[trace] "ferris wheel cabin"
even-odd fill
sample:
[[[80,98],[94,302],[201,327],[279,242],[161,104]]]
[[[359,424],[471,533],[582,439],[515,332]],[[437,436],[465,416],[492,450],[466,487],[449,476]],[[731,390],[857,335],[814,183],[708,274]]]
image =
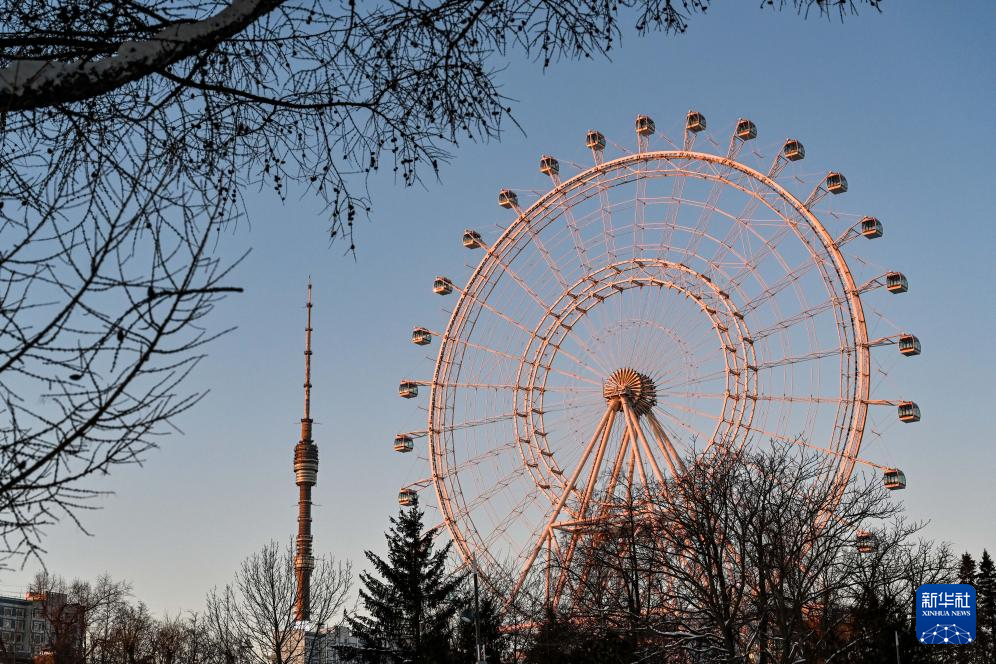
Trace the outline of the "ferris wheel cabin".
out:
[[[905,489],[907,484],[905,475],[901,470],[894,468],[886,469],[883,475],[883,483],[886,489],[891,490],[900,490]]]
[[[919,340],[915,335],[909,334],[901,334],[898,343],[900,353],[905,356],[913,356],[921,354],[921,345]]]
[[[483,242],[481,234],[474,230],[468,229],[464,231],[462,238],[462,243],[465,248],[472,249],[482,248]]]
[[[651,117],[644,115],[639,115],[636,119],[635,126],[637,135],[646,137],[653,135],[656,129],[654,121]]]
[[[398,500],[399,505],[405,507],[413,505],[417,500],[415,491],[408,488],[403,488],[399,491]]]
[[[861,219],[861,233],[865,238],[873,239],[882,237],[883,233],[883,227],[880,221],[874,217],[867,216]]]
[[[745,118],[741,118],[737,124],[735,132],[736,137],[743,141],[751,140],[757,137],[757,131],[755,123]]]
[[[600,132],[595,130],[588,130],[586,137],[586,146],[590,149],[597,151],[601,151],[605,149],[606,143],[604,135]]]
[[[427,328],[421,327],[415,327],[412,332],[411,339],[412,343],[416,345],[422,346],[430,344],[432,340],[432,334]]]
[[[830,172],[827,176],[825,182],[825,186],[828,192],[835,195],[847,192],[848,187],[846,179],[840,172]]]
[[[559,174],[559,163],[557,159],[548,155],[543,155],[540,160],[540,164],[539,169],[541,173],[551,176]]]
[[[904,274],[900,272],[891,272],[886,275],[886,287],[889,292],[898,294],[899,293],[904,293],[908,291],[908,281]]]
[[[686,117],[686,130],[695,133],[705,130],[707,125],[705,116],[703,114],[696,111],[690,111]]]
[[[507,189],[503,189],[499,191],[498,202],[501,207],[508,209],[514,208],[518,206],[518,200],[517,195],[514,191]]]
[[[920,409],[916,403],[911,401],[905,401],[898,404],[898,416],[900,421],[908,423],[920,421],[921,417]]]
[[[439,295],[449,295],[453,290],[453,284],[451,280],[443,276],[437,276],[434,281],[433,286],[433,292]]]
[[[414,398],[418,396],[418,384],[412,381],[406,381],[408,380],[400,382],[398,390],[399,394],[402,398]]]
[[[393,447],[394,451],[401,453],[407,453],[413,451],[413,438],[406,434],[397,434],[395,437]]]
[[[862,530],[858,530],[856,534],[855,543],[858,552],[863,554],[872,553],[877,549],[877,545],[874,534],[869,531]]]
[[[795,139],[788,139],[784,144],[782,150],[782,156],[789,161],[796,161],[804,159],[805,155],[805,149],[803,144],[799,141]]]

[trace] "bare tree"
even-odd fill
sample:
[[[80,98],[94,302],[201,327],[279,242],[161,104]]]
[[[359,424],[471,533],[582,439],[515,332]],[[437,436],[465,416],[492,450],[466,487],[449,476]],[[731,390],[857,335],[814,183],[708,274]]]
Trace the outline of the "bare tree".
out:
[[[212,590],[207,596],[207,620],[212,639],[218,644],[222,662],[258,662],[262,664],[302,664],[310,661],[324,644],[323,639],[327,629],[335,624],[351,587],[351,569],[349,564],[337,563],[330,557],[316,559],[311,578],[310,621],[306,624],[296,623],[294,608],[296,594],[293,549],[272,541],[243,561],[233,583],[221,589]]]
[[[315,0],[100,0],[0,0],[0,259],[0,537],[7,552],[39,553],[42,528],[58,518],[74,518],[96,493],[83,482],[120,464],[139,461],[177,416],[199,399],[180,388],[211,337],[204,319],[220,295],[235,288],[222,285],[232,261],[219,263],[214,242],[224,225],[241,216],[244,191],[265,186],[284,199],[292,185],[320,198],[327,206],[333,237],[344,236],[351,252],[355,217],[370,210],[366,179],[384,164],[407,186],[436,171],[461,139],[485,140],[497,137],[511,108],[499,85],[500,58],[517,51],[546,65],[558,59],[602,56],[620,41],[625,21],[641,32],[684,32],[693,14],[707,11],[710,1],[630,0],[619,2],[524,0],[413,0],[386,3],[322,2]],[[878,8],[878,0],[781,0],[764,4],[824,15],[853,13],[859,5]]]
[[[786,443],[765,451],[727,451],[688,458],[686,473],[633,495],[605,496],[607,526],[586,532],[576,545],[574,560],[568,570],[570,606],[584,608],[566,617],[586,625],[598,625],[625,640],[631,651],[643,657],[689,657],[691,661],[787,663],[848,661],[848,654],[867,637],[855,620],[863,596],[870,591],[909,598],[918,584],[950,573],[954,563],[946,548],[912,540],[922,525],[907,523],[880,483],[855,477],[841,490],[826,480],[825,461]]]

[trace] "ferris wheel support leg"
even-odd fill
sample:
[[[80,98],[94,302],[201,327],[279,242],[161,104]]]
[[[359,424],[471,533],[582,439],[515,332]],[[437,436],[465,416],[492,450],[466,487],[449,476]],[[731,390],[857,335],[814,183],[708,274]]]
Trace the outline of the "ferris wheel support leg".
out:
[[[608,441],[617,412],[613,410],[608,422],[604,426],[599,447],[577,512],[576,519],[581,521],[585,520],[589,508],[590,502],[607,447]],[[567,551],[560,564],[563,569],[568,570],[579,540],[577,532],[572,532]],[[568,575],[560,575],[553,596],[554,604],[558,602],[561,595]],[[547,573],[549,576],[549,564]]]
[[[632,451],[630,476],[629,481],[629,491],[628,495],[632,497],[632,490],[634,481],[633,472],[634,466],[643,486],[648,486],[648,480],[641,453],[640,454],[637,434],[630,426],[630,436],[633,443],[631,447]]]
[[[627,458],[633,459],[629,449],[629,444],[635,444],[631,437],[632,432],[629,426],[625,426],[618,450],[615,457],[610,475],[607,482],[605,492],[606,500],[602,508],[602,513],[598,516],[604,516],[612,503],[612,499],[619,479],[623,464]],[[591,571],[591,562],[589,561],[582,570],[579,576],[578,588],[584,588]],[[557,590],[554,596],[554,601],[559,601],[564,583],[563,577],[558,584]],[[631,476],[634,471],[632,465],[629,471]]]
[[[647,417],[652,430],[654,431],[656,440],[668,458],[673,458],[680,472],[684,473],[686,469],[683,461],[664,430],[662,426],[651,411]]]
[[[554,508],[541,536],[534,547],[522,568],[518,579],[509,597],[508,602],[514,602],[525,581],[529,571],[546,542],[553,538],[553,527],[576,484],[595,446],[601,438],[603,429],[613,412],[611,408],[607,407],[596,428],[595,432],[586,446],[581,458],[565,488],[563,493]]]
[[[616,411],[612,411],[612,414],[603,429],[601,440],[582,499],[578,515],[578,518],[584,519],[598,478],[598,472],[603,462],[607,447],[610,434],[615,421]]]
[[[610,477],[607,486],[606,491],[607,503],[612,501],[623,464],[627,457],[628,447],[630,443],[628,426],[624,431]]]
[[[660,485],[664,485],[664,478],[658,463],[639,423],[639,419],[631,407],[627,398],[621,398],[624,412],[637,436],[638,440],[647,456],[652,470],[657,481]],[[667,462],[673,476],[674,470],[668,458]]]
[[[547,563],[545,571],[545,597],[547,605],[550,606],[551,592],[551,580],[552,558],[552,548],[551,546],[552,538],[547,541]]]

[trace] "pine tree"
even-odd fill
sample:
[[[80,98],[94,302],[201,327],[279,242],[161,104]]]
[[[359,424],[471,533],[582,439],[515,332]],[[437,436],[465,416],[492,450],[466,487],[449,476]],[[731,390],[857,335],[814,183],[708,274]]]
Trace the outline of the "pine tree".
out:
[[[976,643],[961,646],[955,649],[954,654],[954,661],[958,664],[980,664],[984,660],[980,659],[982,643],[977,638]],[[958,574],[958,583],[971,585],[977,587],[976,563],[973,557],[966,551],[961,558]]]
[[[987,550],[983,550],[975,581],[975,585],[977,593],[977,628],[979,645],[984,653],[980,659],[983,664],[996,664],[996,566]]]
[[[561,620],[557,614],[548,607],[543,620],[533,638],[531,644],[526,653],[525,660],[526,664],[573,664],[574,660],[572,649],[577,636],[569,621]]]
[[[507,659],[508,643],[508,637],[501,632],[502,622],[498,604],[492,595],[488,593],[482,593],[480,597],[478,623],[480,639],[485,651],[485,661],[489,664],[499,664]],[[475,648],[476,644],[475,625],[473,621],[473,598],[471,593],[465,603],[469,610],[467,614],[467,620],[461,620],[457,635],[456,643],[457,661],[468,664],[475,661]]]
[[[362,585],[359,594],[366,615],[347,616],[347,622],[361,646],[350,653],[355,659],[373,664],[445,664],[450,660],[451,641],[455,613],[462,607],[460,590],[464,577],[447,575],[445,566],[451,542],[435,552],[433,544],[434,530],[423,531],[423,514],[417,503],[390,519],[391,527],[386,534],[388,553],[386,560],[370,551],[365,551],[365,555],[374,570],[359,575]]]

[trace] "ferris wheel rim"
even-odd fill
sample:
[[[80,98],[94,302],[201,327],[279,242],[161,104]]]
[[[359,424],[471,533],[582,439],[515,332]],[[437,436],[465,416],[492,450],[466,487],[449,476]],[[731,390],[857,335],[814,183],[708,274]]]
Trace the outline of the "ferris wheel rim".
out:
[[[735,170],[757,181],[784,201],[805,221],[831,259],[834,271],[844,287],[846,310],[854,337],[853,343],[856,356],[853,368],[855,381],[849,431],[842,455],[845,463],[838,470],[838,477],[851,475],[856,462],[866,421],[870,386],[870,358],[867,328],[859,291],[850,269],[836,242],[816,215],[798,198],[769,176],[736,160],[709,153],[685,150],[664,150],[639,152],[599,163],[558,184],[517,215],[487,252],[469,278],[466,284],[487,283],[481,272],[489,267],[492,272],[502,269],[501,260],[492,260],[500,246],[509,244],[515,233],[521,232],[538,211],[555,208],[549,204],[566,192],[601,175],[635,163],[654,161],[669,161],[707,162]],[[474,555],[464,534],[457,524],[457,516],[452,507],[448,487],[443,487],[440,444],[437,422],[437,395],[441,387],[440,376],[446,354],[457,335],[452,334],[460,312],[466,304],[467,290],[463,289],[441,339],[430,387],[429,425],[428,429],[430,465],[436,497],[448,528],[461,556],[467,561]],[[734,187],[767,205],[764,197],[723,178],[709,174],[677,170],[666,173],[657,173],[657,177],[690,177],[710,180]],[[469,513],[464,513],[461,518],[470,519]],[[645,175],[633,179],[645,179]]]

